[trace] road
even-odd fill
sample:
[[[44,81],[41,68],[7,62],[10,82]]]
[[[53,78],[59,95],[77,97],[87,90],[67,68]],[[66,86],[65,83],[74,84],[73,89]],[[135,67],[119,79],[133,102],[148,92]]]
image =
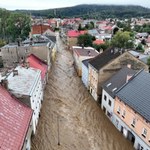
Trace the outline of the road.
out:
[[[58,39],[58,45],[59,51],[57,54],[56,60],[49,75],[49,80],[45,92],[44,101],[42,105],[41,116],[38,125],[36,133],[32,140],[32,150],[133,150],[132,144],[126,139],[122,135],[112,124],[104,114],[98,105],[91,96],[87,90],[82,83],[80,78],[77,75],[72,64],[73,59],[71,53],[67,50],[65,50],[63,45],[60,39]]]

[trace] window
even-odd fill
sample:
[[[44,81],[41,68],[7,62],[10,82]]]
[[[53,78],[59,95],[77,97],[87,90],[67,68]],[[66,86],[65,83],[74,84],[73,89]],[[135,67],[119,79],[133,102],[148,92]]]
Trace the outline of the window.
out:
[[[104,96],[104,100],[106,101],[107,100],[107,96],[105,94]]]
[[[134,126],[135,128],[136,120],[134,117],[131,124],[133,128]]]
[[[119,115],[121,111],[120,106],[118,106],[117,112]]]
[[[109,105],[110,107],[111,105],[111,101],[110,99],[108,103]]]
[[[111,117],[111,113],[107,111],[107,115],[110,119]]]
[[[142,136],[145,138],[147,134],[147,131],[144,127],[142,131]]]
[[[125,118],[126,112],[127,111],[123,110],[122,117]]]

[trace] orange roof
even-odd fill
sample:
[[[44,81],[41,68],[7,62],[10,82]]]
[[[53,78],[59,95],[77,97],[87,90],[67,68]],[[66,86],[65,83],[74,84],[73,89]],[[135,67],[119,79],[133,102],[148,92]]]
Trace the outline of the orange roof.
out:
[[[82,31],[70,30],[69,32],[68,30],[67,36],[70,37],[77,37],[81,35],[86,33],[88,31]]]
[[[92,43],[98,45],[106,43],[102,40],[98,39],[97,39]]]
[[[50,26],[46,25],[39,24],[41,25],[33,25],[31,29],[31,34],[42,34],[48,29],[52,30],[51,29]]]

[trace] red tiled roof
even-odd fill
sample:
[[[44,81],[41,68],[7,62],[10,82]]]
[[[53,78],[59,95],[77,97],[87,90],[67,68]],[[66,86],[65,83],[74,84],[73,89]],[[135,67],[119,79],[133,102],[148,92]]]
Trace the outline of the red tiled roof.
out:
[[[56,20],[50,19],[47,21],[49,24],[54,24],[55,23],[56,25]]]
[[[106,43],[102,40],[98,39],[97,39],[92,43],[98,45]]]
[[[28,128],[29,127],[32,115],[32,109],[20,102],[16,99],[12,97],[11,96],[1,85],[0,88],[0,149],[3,150],[21,150],[24,143],[24,142]]]
[[[103,26],[102,29],[105,30],[112,30],[112,27],[110,26]]]
[[[39,25],[33,25],[31,29],[31,34],[43,34],[46,30],[50,29],[51,30],[50,26],[46,25],[41,25],[43,24]]]
[[[36,55],[31,54],[31,55],[27,57],[27,61],[29,62],[30,67],[31,67],[41,70],[41,76],[42,80],[45,78],[47,70],[48,70],[48,68],[47,64],[42,61],[42,60],[35,56]]]
[[[78,36],[86,33],[88,31],[82,31],[70,30],[69,32],[68,30],[67,36],[70,37],[78,37]]]

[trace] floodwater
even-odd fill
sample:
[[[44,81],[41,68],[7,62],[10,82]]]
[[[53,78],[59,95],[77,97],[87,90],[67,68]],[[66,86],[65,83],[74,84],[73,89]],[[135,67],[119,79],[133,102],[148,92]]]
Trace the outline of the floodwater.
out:
[[[72,55],[64,46],[58,37],[58,45],[59,51],[57,54],[56,60],[49,75],[49,80],[45,92],[44,100],[42,105],[41,116],[38,125],[36,133],[32,140],[32,150],[133,150],[132,144],[126,139],[123,136],[112,124],[104,114],[98,105],[91,96],[87,90],[82,83],[81,79],[77,75],[72,64],[73,60]]]

